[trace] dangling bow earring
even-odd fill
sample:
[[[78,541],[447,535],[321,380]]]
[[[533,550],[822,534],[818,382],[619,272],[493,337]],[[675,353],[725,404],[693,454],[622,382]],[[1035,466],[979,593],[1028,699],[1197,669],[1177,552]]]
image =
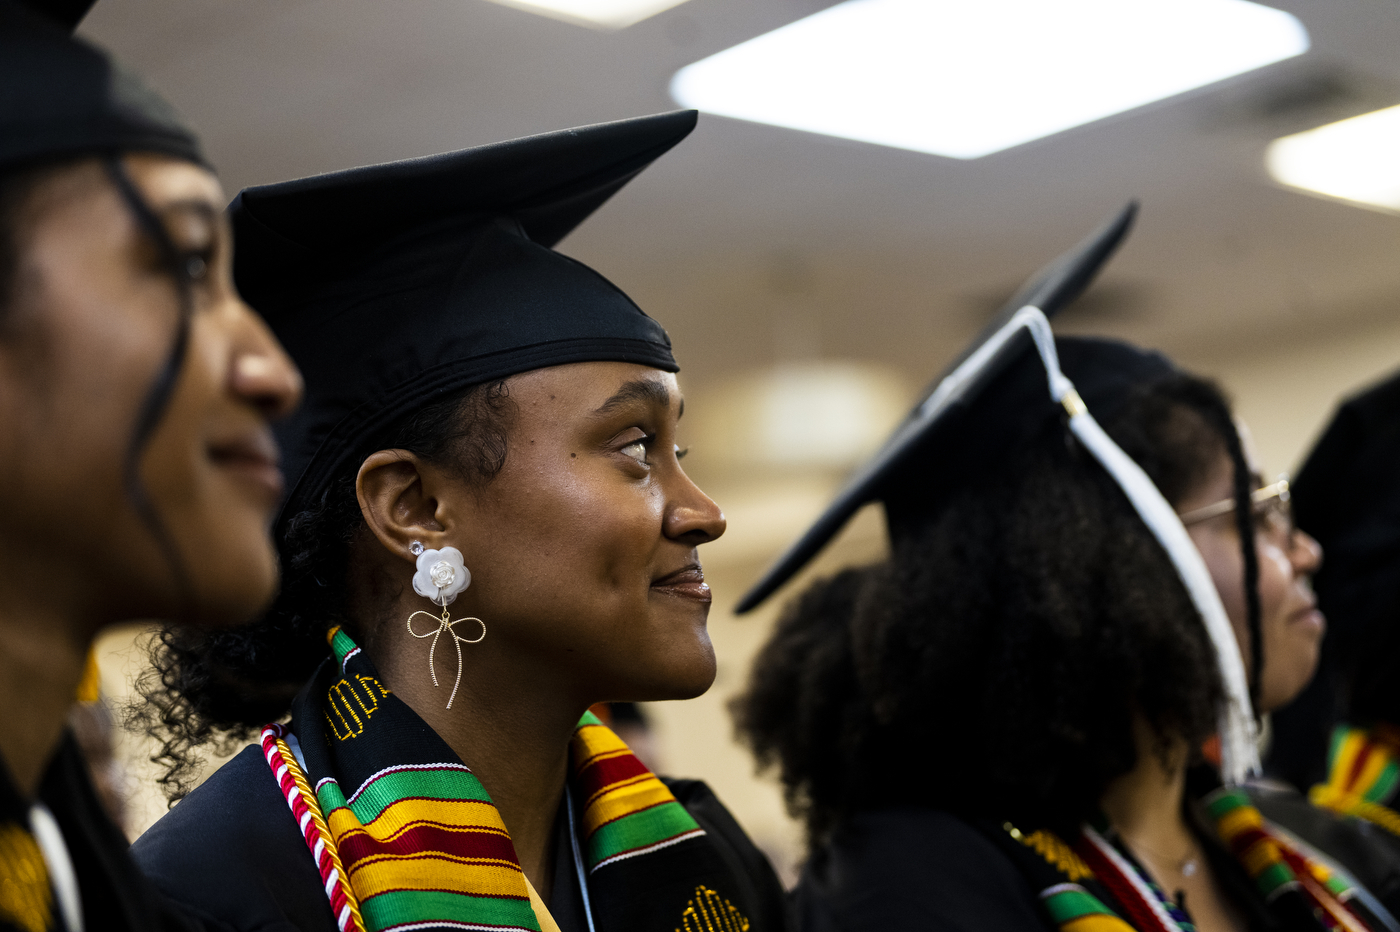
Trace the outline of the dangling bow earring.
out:
[[[412,579],[415,593],[431,600],[442,607],[441,615],[419,610],[410,615],[407,622],[408,631],[416,638],[433,638],[429,654],[429,662],[433,685],[439,685],[434,662],[435,648],[442,633],[448,633],[453,639],[458,661],[457,677],[446,707],[450,709],[460,684],[463,670],[462,644],[476,644],[485,638],[486,626],[482,620],[474,617],[451,620],[447,606],[471,583],[471,575],[465,566],[461,552],[452,546],[438,550],[425,550],[421,542],[414,541],[409,550],[417,556],[417,571]],[[473,621],[480,625],[481,633],[474,639],[465,639],[454,630],[454,626],[463,621]],[[421,634],[414,630],[413,621],[419,615],[424,615],[439,623],[435,630]]]

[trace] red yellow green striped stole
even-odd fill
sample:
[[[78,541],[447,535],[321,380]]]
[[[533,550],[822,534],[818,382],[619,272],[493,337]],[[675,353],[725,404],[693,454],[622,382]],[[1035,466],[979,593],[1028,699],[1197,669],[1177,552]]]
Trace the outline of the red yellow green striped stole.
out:
[[[1062,932],[1134,932],[1133,928],[1109,909],[1103,902],[1079,884],[1066,883],[1052,886],[1041,891],[1039,896],[1051,919]]]
[[[29,828],[14,821],[0,822],[0,923],[25,932],[46,932],[55,927],[55,910],[47,866],[40,848]]]
[[[263,751],[311,851],[342,932],[444,928],[493,932],[541,932],[526,882],[506,826],[481,781],[415,716],[379,683],[370,664],[347,634],[336,628],[329,635],[338,673],[324,689],[320,720],[296,720],[306,766],[299,764],[282,726],[270,725],[263,732]],[[581,840],[588,872],[705,834],[684,807],[594,715],[585,713],[571,741],[571,787],[580,805]],[[416,722],[420,728],[411,746],[398,740]],[[392,753],[421,759],[386,763]],[[340,782],[353,771],[354,782]]]
[[[1009,856],[1037,894],[1046,913],[1059,932],[1135,932],[1134,928],[1105,903],[1106,894],[1093,871],[1074,848],[1053,832],[1042,830],[1024,833],[1010,822],[1002,822],[997,832],[992,823],[978,825]]]
[[[1002,823],[1003,833],[1020,844],[1012,847],[1000,844],[1038,891],[1043,906],[1060,932],[1195,932],[1189,916],[1136,864],[1095,828],[1086,825],[1071,844],[1047,830],[1024,834],[1009,823]],[[1228,787],[1214,792],[1203,801],[1221,839],[1256,884],[1262,900],[1274,915],[1302,918],[1302,923],[1283,923],[1287,927],[1364,932],[1372,928],[1371,916],[1355,897],[1355,891],[1347,879],[1327,868],[1311,853],[1270,827],[1242,790]]]
[[[1329,755],[1329,773],[1327,782],[1313,787],[1309,795],[1314,804],[1341,814],[1369,821],[1396,835],[1400,835],[1400,813],[1391,807],[1400,786],[1400,729],[1383,724],[1367,730],[1340,724],[1333,732]]]
[[[1279,904],[1289,898],[1302,897],[1303,913],[1316,917],[1320,928],[1365,932],[1370,927],[1358,912],[1354,889],[1346,878],[1330,869],[1268,824],[1243,790],[1232,786],[1214,791],[1203,801],[1220,837],[1255,883],[1266,904]]]
[[[572,785],[581,802],[585,863],[590,872],[606,865],[648,853],[705,834],[659,779],[650,773],[625,744],[590,711],[583,716],[571,742]]]

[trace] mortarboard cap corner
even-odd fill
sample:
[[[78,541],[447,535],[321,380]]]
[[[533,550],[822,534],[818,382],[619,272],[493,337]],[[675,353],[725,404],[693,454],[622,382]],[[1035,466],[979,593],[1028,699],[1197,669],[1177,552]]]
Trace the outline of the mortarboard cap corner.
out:
[[[926,411],[929,399],[954,372],[1002,330],[1023,307],[1035,306],[1049,318],[1082,294],[1129,234],[1139,209],[1138,201],[1131,200],[1078,244],[1038,272],[1002,308],[993,320],[934,382],[912,414],[896,428],[879,452],[857,471],[829,507],[738,602],[733,612],[740,615],[750,612],[781,588],[819,553],[863,505],[885,497],[885,486],[892,475],[904,468],[910,455],[918,451],[927,435],[942,420],[948,409]],[[964,409],[1018,354],[1011,348],[1028,346],[1029,338],[1009,342],[960,392],[960,402],[952,410]]]
[[[70,32],[74,31],[82,20],[95,5],[97,0],[18,0],[19,5],[48,21]]]

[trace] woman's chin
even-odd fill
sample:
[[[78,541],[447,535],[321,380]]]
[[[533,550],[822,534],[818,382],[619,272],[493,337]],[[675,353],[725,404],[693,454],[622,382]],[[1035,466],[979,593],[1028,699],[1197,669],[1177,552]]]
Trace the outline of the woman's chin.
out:
[[[1310,656],[1304,652],[1294,667],[1286,676],[1281,675],[1276,678],[1266,676],[1266,681],[1263,685],[1260,707],[1260,713],[1275,712],[1289,705],[1301,694],[1311,681],[1316,672],[1318,664],[1318,657],[1315,650]]]
[[[251,561],[244,573],[222,573],[218,579],[203,579],[193,573],[190,582],[198,593],[199,611],[191,622],[201,627],[223,629],[244,626],[254,621],[268,609],[276,594],[279,577],[276,563],[266,564],[261,561]]]
[[[631,688],[626,690],[626,701],[675,701],[692,699],[704,694],[714,683],[717,672],[717,665],[712,646],[706,636],[701,643],[694,644],[683,656],[673,652],[666,657],[666,663],[657,665],[645,682],[634,682]]]

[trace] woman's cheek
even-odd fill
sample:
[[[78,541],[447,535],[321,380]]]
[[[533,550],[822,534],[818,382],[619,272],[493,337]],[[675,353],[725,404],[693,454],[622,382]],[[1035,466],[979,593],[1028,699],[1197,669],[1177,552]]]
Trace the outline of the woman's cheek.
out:
[[[1261,543],[1257,549],[1260,579],[1259,586],[1262,612],[1265,619],[1284,610],[1289,587],[1293,580],[1293,567],[1288,557],[1279,546],[1269,543]]]
[[[1243,561],[1241,552],[1233,536],[1200,533],[1191,535],[1203,557],[1229,619],[1247,669],[1250,663],[1249,634],[1243,584]]]

